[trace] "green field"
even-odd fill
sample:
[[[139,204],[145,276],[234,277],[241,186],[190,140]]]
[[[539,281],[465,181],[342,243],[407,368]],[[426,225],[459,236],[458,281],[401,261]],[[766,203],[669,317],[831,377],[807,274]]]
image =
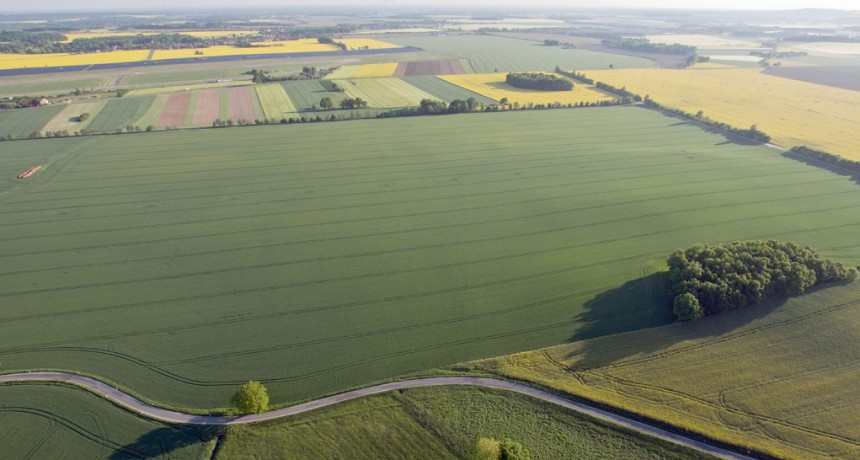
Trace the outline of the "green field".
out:
[[[347,97],[344,93],[331,91],[319,80],[302,80],[298,81],[283,82],[283,86],[298,111],[302,112],[310,110],[314,107],[319,107],[320,100],[325,97],[330,98],[333,102],[335,108],[340,107],[340,102]]]
[[[367,101],[369,108],[397,108],[418,106],[421,100],[426,98],[433,99],[433,96],[410,84],[401,79],[393,78],[373,78],[349,80],[336,80],[335,83],[345,90],[347,96],[353,98],[360,98]]]
[[[94,118],[88,128],[89,132],[111,133],[118,129],[131,125],[138,124],[138,120],[144,115],[153,103],[155,96],[139,97],[121,98],[110,100],[104,108]],[[145,125],[140,127],[145,129]]]
[[[170,458],[194,460],[200,459],[205,447],[204,441],[212,436],[211,429],[172,426],[144,419],[123,410],[92,394],[69,386],[53,385],[1,385],[0,390],[0,441],[4,458],[99,459],[121,459],[158,458],[165,454]]]
[[[139,86],[169,83],[204,83],[219,79],[231,79],[235,81],[243,80],[250,81],[251,75],[244,75],[242,69],[235,69],[223,68],[221,69],[205,69],[174,71],[151,71],[145,72],[141,71],[136,73],[124,76],[120,83],[124,86]]]
[[[97,115],[107,103],[106,99],[98,101],[88,102],[66,105],[63,110],[43,127],[43,131],[59,131],[66,130],[72,134],[76,131],[87,129]],[[78,117],[84,113],[89,113],[90,117],[83,121],[78,121]]]
[[[533,41],[489,35],[451,35],[449,36],[416,36],[384,38],[389,42],[421,48],[429,52],[468,59],[476,73],[485,73],[511,71],[552,71],[558,66],[565,69],[585,70],[592,69],[607,69],[611,64],[614,68],[653,67],[653,62],[649,60],[630,56],[597,52],[579,49],[563,49],[559,47],[548,47]]]
[[[0,332],[2,369],[62,368],[95,374],[162,404],[198,408],[225,407],[238,385],[252,378],[266,383],[276,404],[297,401],[423,369],[671,322],[672,318],[657,287],[636,281],[673,250],[695,243],[758,238],[791,239],[856,266],[860,262],[858,186],[852,179],[785,158],[767,147],[739,145],[683,121],[638,107],[516,112],[154,133],[98,138],[50,175],[40,176],[0,201]],[[4,144],[0,162],[15,161],[26,141]]]
[[[11,134],[17,139],[25,139],[35,132],[41,132],[42,128],[56,116],[65,109],[65,106],[59,105],[21,109],[9,111],[0,111],[0,137],[5,137]]]
[[[277,121],[288,115],[296,113],[297,109],[286,92],[282,85],[275,83],[270,84],[261,84],[255,86],[258,98],[266,119]]]
[[[0,79],[0,96],[13,96],[24,95],[36,97],[36,96],[60,94],[72,91],[76,89],[89,90],[96,90],[105,89],[104,87],[110,80],[110,78],[98,78],[55,80],[53,76],[49,78],[42,76],[28,76],[28,81],[23,81],[19,79]],[[46,81],[38,81],[43,77]]]
[[[160,95],[150,96],[154,99],[146,110],[136,122],[137,125],[144,129],[150,126],[155,126],[158,122],[160,117],[166,106],[170,95],[166,94],[158,94]]]
[[[496,104],[496,101],[442,80],[434,76],[414,76],[403,78],[406,82],[446,102],[450,102],[455,99],[466,100],[472,97],[480,103],[487,105]]]
[[[478,368],[489,369],[505,376],[531,381],[645,416],[728,443],[766,453],[777,458],[852,458],[860,449],[860,417],[856,409],[860,343],[860,281],[848,285],[824,287],[798,298],[740,309],[693,322],[599,338],[478,363]]]
[[[238,458],[299,459],[352,458],[397,459],[445,459],[466,458],[470,448],[479,437],[511,438],[520,442],[531,452],[533,460],[594,459],[682,459],[707,458],[689,450],[641,436],[587,418],[570,411],[517,394],[464,387],[446,387],[409,390],[361,399],[287,420],[255,426],[231,428],[216,460],[228,460]]]

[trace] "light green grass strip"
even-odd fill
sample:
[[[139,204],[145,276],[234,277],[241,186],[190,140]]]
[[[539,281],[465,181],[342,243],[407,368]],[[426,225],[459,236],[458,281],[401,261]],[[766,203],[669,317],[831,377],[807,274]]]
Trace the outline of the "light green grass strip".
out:
[[[193,122],[197,99],[198,97],[198,92],[194,90],[191,94],[183,122],[183,127],[188,127],[193,126]]]
[[[160,94],[156,96],[154,101],[146,113],[137,121],[136,125],[137,125],[144,129],[149,126],[155,126],[157,123],[168,101],[169,95],[165,94]]]

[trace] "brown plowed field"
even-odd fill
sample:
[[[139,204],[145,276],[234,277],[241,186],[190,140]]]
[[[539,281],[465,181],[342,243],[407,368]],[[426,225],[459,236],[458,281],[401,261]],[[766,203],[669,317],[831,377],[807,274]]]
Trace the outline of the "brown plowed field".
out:
[[[229,89],[228,96],[229,119],[236,121],[241,119],[248,120],[254,120],[258,117],[255,109],[255,105],[253,99],[256,95],[252,93],[252,87],[235,87]]]
[[[830,66],[828,67],[792,67],[770,68],[766,70],[766,73],[786,78],[835,87],[853,90],[860,91],[860,67],[847,66],[843,67]]]
[[[206,126],[211,125],[214,121],[220,117],[220,89],[203,90],[198,92],[197,95],[192,124],[195,126]]]
[[[400,63],[395,71],[393,76],[397,77],[410,76],[433,75],[448,75],[461,74],[466,73],[459,59],[449,59],[447,60],[428,61],[406,62]]]
[[[156,126],[157,128],[176,127],[182,127],[191,97],[191,92],[183,92],[181,93],[171,94]]]

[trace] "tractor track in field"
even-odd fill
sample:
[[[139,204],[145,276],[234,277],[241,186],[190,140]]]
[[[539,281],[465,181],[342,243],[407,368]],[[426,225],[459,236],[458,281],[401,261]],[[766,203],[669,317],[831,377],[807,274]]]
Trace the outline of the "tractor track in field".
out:
[[[462,385],[504,390],[522,394],[572,410],[630,430],[725,459],[747,460],[751,457],[722,448],[578,402],[518,383],[498,379],[479,377],[434,377],[393,382],[357,389],[265,413],[240,416],[211,416],[188,414],[155,407],[100,381],[87,377],[69,373],[55,372],[32,372],[0,376],[0,383],[25,383],[40,382],[63,383],[83,388],[96,394],[127,410],[142,416],[167,423],[201,425],[234,425],[260,422],[293,416],[339,403],[372,395],[413,388]]]

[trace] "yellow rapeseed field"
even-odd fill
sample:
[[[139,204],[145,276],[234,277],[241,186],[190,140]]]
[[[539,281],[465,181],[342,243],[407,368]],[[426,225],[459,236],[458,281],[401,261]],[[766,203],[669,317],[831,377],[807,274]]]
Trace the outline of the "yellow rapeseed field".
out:
[[[150,51],[144,50],[135,50],[133,51],[119,51],[99,53],[71,54],[0,54],[0,69],[12,69],[46,67],[58,67],[112,63],[145,61]]]
[[[392,77],[399,63],[394,63],[387,63],[369,64],[363,65],[350,76],[357,78]]]
[[[437,77],[453,84],[484,96],[498,101],[506,97],[511,104],[517,103],[521,105],[530,103],[539,104],[549,104],[558,102],[563,104],[585,102],[596,102],[615,99],[612,96],[584,85],[576,84],[572,91],[541,91],[516,88],[505,83],[507,73],[442,75]]]
[[[402,46],[378,40],[367,38],[345,38],[336,40],[346,45],[348,50],[369,49],[383,49],[398,48]]]
[[[722,69],[692,69],[680,70],[668,69],[626,69],[587,71],[588,77],[620,87],[624,86],[640,95],[648,95],[661,104],[695,113],[701,109],[707,117],[739,127],[746,128],[754,124],[773,137],[773,143],[788,148],[798,145],[805,145],[860,161],[860,132],[856,110],[860,105],[860,92],[815,84],[764,74],[760,69],[750,68]]]

